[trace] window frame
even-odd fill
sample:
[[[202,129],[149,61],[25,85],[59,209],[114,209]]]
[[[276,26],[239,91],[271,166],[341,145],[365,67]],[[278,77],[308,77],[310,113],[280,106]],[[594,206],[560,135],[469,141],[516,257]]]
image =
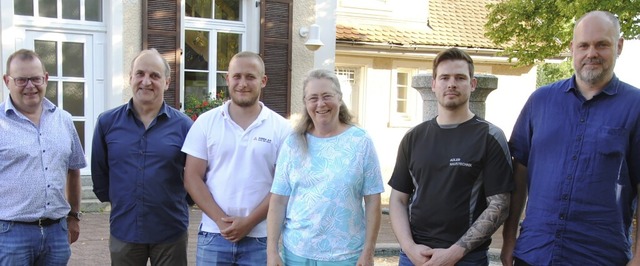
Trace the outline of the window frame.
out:
[[[419,73],[419,69],[399,67],[400,68],[394,68],[391,72],[391,81],[389,103],[389,120],[388,127],[411,127],[422,121],[422,115],[420,106],[422,103],[421,95],[411,85],[413,77],[414,76]],[[406,98],[405,102],[406,108],[406,112],[397,112],[398,100],[398,89],[399,85],[398,76],[401,73],[406,74]]]
[[[183,22],[181,26],[180,47],[182,51],[186,51],[185,42],[186,31],[191,30],[208,32],[209,36],[209,44],[208,51],[209,55],[208,70],[195,70],[192,72],[208,73],[207,83],[208,91],[214,98],[216,94],[215,90],[218,86],[217,81],[218,74],[226,75],[227,71],[217,69],[217,41],[218,33],[231,33],[240,35],[239,51],[253,51],[257,52],[258,48],[259,32],[259,8],[255,6],[254,1],[246,0],[239,0],[242,1],[239,21],[202,18],[186,16],[185,11],[186,1],[181,1],[182,5],[180,17]],[[186,96],[185,83],[185,73],[190,70],[186,68],[185,52],[182,52],[181,59],[182,63],[179,70],[181,74],[179,83],[180,93],[180,101],[182,108],[184,108]]]

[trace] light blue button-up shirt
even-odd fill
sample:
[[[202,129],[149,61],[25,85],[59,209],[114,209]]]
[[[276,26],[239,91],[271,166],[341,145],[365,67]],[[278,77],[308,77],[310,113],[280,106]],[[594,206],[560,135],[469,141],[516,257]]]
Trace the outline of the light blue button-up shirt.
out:
[[[70,208],[65,196],[68,169],[81,169],[87,165],[79,138],[69,113],[57,107],[47,99],[43,99],[43,110],[40,120],[40,124],[36,125],[14,107],[13,102],[9,99],[0,105],[0,220],[15,221],[34,221],[41,218],[59,219],[67,216]]]

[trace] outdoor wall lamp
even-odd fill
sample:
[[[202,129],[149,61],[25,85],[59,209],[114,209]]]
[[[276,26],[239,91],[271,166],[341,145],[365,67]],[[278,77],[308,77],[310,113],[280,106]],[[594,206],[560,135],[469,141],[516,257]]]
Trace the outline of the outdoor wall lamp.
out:
[[[300,36],[303,37],[308,37],[307,41],[304,44],[308,50],[313,51],[315,51],[324,45],[320,39],[320,29],[319,25],[315,24],[313,24],[308,27],[310,28],[305,27],[301,27],[299,31]]]

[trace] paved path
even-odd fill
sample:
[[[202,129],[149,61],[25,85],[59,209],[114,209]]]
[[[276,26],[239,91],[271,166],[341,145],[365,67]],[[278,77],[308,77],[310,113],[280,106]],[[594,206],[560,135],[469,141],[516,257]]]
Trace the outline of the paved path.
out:
[[[81,232],[79,240],[72,245],[72,256],[69,265],[74,266],[105,265],[110,265],[110,261],[108,248],[109,230],[109,212],[103,212],[101,213],[85,213],[81,225]],[[389,265],[398,265],[397,256],[399,248],[398,243],[392,231],[389,216],[385,214],[382,215],[381,227],[377,243],[377,254],[375,264],[384,266]],[[201,219],[201,211],[197,209],[192,209],[190,216],[188,253],[189,265],[195,265],[195,252],[197,236],[197,229]],[[499,230],[493,238],[492,248],[499,248],[502,244]]]

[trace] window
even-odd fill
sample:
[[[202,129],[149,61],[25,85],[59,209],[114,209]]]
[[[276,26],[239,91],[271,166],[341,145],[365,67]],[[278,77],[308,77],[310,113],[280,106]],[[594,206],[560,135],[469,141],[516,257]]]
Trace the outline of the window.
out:
[[[421,98],[416,90],[411,87],[412,76],[418,72],[412,69],[403,69],[401,68],[394,71],[392,82],[390,102],[390,118],[389,127],[409,127],[413,126],[420,121],[421,115]]]
[[[14,14],[23,16],[47,18],[88,21],[102,22],[102,0],[66,0],[62,1],[42,0],[14,0]]]
[[[409,82],[408,77],[408,73],[398,72],[397,74],[396,97],[396,111],[397,113],[406,115],[407,111],[407,102]]]
[[[347,106],[354,119],[354,122],[361,123],[359,116],[360,110],[359,100],[360,88],[359,75],[358,75],[360,68],[354,67],[336,66],[335,73],[339,79],[342,92],[343,92],[343,100]]]
[[[232,56],[243,50],[243,45],[246,33],[246,22],[243,18],[243,1],[234,0],[186,0],[185,5],[185,27],[183,37],[184,59],[183,57],[184,99],[191,97],[201,98],[210,95],[216,97],[221,93],[228,95],[225,77],[227,73],[228,64]]]

